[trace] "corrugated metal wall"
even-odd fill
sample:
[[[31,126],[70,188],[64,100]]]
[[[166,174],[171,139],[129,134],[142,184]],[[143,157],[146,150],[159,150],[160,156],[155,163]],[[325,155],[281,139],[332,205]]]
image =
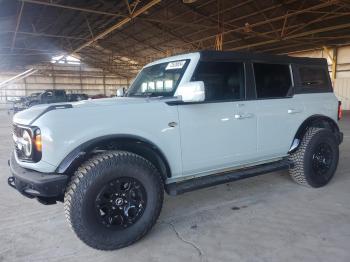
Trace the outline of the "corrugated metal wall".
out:
[[[342,108],[345,110],[350,110],[350,78],[337,78],[335,82],[334,89],[335,93],[340,101],[342,101]]]
[[[99,69],[93,68],[83,65],[59,65],[52,65],[50,69],[44,68],[38,71],[41,73],[33,74],[26,78],[12,83],[0,89],[0,103],[5,103],[7,100],[17,96],[25,96],[35,92],[40,92],[47,89],[65,89],[69,93],[85,93],[89,95],[104,94],[108,96],[115,95],[117,89],[129,87],[129,79],[122,78],[106,73]],[[15,71],[13,72],[0,72],[0,83],[20,73],[20,71]]]

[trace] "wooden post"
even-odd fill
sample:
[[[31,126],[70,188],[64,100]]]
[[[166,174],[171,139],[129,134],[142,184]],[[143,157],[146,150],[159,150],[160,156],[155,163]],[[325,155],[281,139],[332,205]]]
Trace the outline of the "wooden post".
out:
[[[332,79],[334,85],[335,78],[336,80],[337,70],[337,47],[334,47],[333,49],[333,53],[332,68]]]
[[[80,84],[80,88],[82,94],[83,92],[83,87],[82,80],[82,76],[81,63],[79,66],[79,70]]]
[[[103,82],[104,94],[106,97],[106,87],[105,78],[105,74],[103,71]]]
[[[329,49],[325,46],[323,46],[323,48],[326,53],[328,57],[331,61],[332,62],[331,67],[332,65],[331,79],[334,85],[335,78],[336,80],[337,62],[337,47],[334,47],[333,50],[332,55]]]
[[[26,97],[28,95],[27,90],[27,83],[26,78],[23,79],[24,85],[24,93]]]
[[[52,70],[52,78],[53,84],[52,82],[53,86],[53,89],[56,89],[56,79],[54,71],[54,66],[53,65],[51,66]]]

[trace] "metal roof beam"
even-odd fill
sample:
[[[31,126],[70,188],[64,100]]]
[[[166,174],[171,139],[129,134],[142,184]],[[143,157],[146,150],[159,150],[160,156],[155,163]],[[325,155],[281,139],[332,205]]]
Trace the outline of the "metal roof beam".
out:
[[[285,37],[283,40],[280,40],[274,39],[266,41],[254,43],[249,45],[245,45],[229,49],[229,50],[233,51],[240,50],[248,48],[260,46],[268,44],[276,43],[276,42],[285,40],[294,39],[296,38],[319,33],[331,31],[340,29],[349,28],[350,28],[350,23],[346,23],[348,24],[344,24],[333,26],[325,27],[313,30],[308,31],[293,35]]]
[[[22,2],[21,5],[17,20],[16,25],[16,26],[13,37],[11,47],[11,52],[12,52],[15,45],[16,40],[17,32],[19,28],[22,16],[24,6],[24,2]]]
[[[78,7],[65,5],[50,2],[33,0],[20,0],[20,1],[28,3],[33,4],[48,6],[52,7],[61,8],[69,10],[79,11],[84,12],[97,14],[101,15],[105,15],[117,17],[126,18],[129,16],[127,15],[107,12],[89,9],[87,8]]]
[[[73,6],[58,4],[48,2],[33,0],[20,0],[20,1],[28,3],[53,7],[60,8],[88,13],[89,13],[114,17],[118,17],[125,18],[130,17],[127,15],[109,12],[90,9],[86,8],[82,8]],[[133,17],[138,20],[142,20],[152,22],[164,23],[169,24],[177,25],[187,27],[207,28],[210,29],[217,28],[214,26],[209,26],[201,24],[172,21],[168,19],[160,19]],[[135,12],[134,8],[130,11]]]
[[[318,9],[332,5],[333,5],[332,2],[326,2],[324,3],[318,4],[304,9],[302,10],[298,10],[284,15],[278,16],[271,18],[267,21],[266,20],[258,22],[255,23],[250,25],[253,28],[257,26],[265,25],[266,24],[270,22],[282,20],[286,18],[287,17],[292,17],[297,15],[302,14],[310,10]],[[213,39],[216,37],[216,33],[215,35],[210,35],[206,37],[195,40],[190,43],[185,44],[184,46],[191,44],[205,41]],[[227,30],[222,33],[225,34],[223,35],[228,34],[235,32],[244,30],[244,26],[242,26],[231,30]],[[275,39],[271,39],[270,41],[276,41]],[[228,21],[229,24],[232,21]]]
[[[108,28],[94,37],[94,38],[88,41],[75,49],[73,52],[74,53],[78,52],[84,48],[92,44],[98,40],[103,38],[124,25],[128,23],[134,18],[142,14],[152,7],[156,4],[160,2],[162,0],[153,0],[151,1],[141,8],[135,11],[134,12],[130,17],[127,17],[118,22],[114,25]]]

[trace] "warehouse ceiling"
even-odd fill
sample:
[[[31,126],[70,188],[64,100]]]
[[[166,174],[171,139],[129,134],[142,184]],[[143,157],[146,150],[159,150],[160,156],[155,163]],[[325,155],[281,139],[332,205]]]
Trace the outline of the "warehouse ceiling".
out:
[[[262,1],[254,0],[103,0],[55,0],[0,0],[0,68],[10,69],[39,63],[48,65],[53,57],[64,55],[59,62],[64,60],[66,55],[76,57],[83,62],[123,77],[132,77],[145,64],[158,58],[180,53],[208,49],[251,51],[275,53],[286,53],[299,50],[315,49],[324,46],[340,45],[350,42],[350,2],[346,0],[266,0]]]

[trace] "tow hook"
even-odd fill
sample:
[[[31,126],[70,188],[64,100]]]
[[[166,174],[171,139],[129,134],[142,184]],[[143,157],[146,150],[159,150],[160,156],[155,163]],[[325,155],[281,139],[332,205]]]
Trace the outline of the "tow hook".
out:
[[[9,177],[8,180],[8,185],[11,186],[11,187],[16,189],[15,182],[15,178],[13,177]]]

